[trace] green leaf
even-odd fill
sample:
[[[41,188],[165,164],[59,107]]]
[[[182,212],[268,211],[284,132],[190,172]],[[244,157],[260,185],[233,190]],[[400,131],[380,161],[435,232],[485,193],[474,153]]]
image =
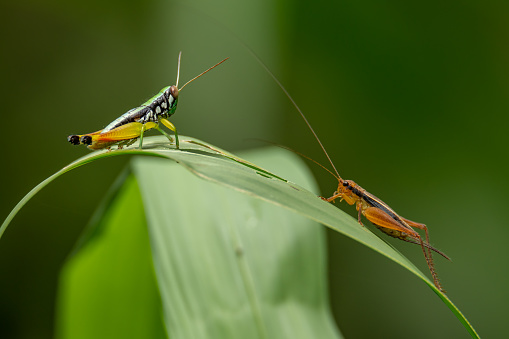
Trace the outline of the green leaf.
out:
[[[141,197],[134,176],[129,176],[111,201],[104,202],[89,230],[82,244],[68,260],[62,272],[59,288],[56,331],[58,338],[167,338],[161,315],[161,303],[152,263],[151,252]]]
[[[323,224],[356,240],[380,253],[401,265],[424,281],[447,305],[464,325],[473,337],[478,337],[477,333],[463,315],[447,297],[436,288],[432,282],[409,261],[399,253],[365,228],[359,226],[355,220],[334,206],[323,201],[314,194],[303,188],[253,164],[192,138],[181,137],[181,143],[182,150],[176,150],[168,147],[164,137],[152,137],[145,140],[144,144],[145,150],[128,149],[110,152],[95,152],[76,161],[49,178],[32,190],[15,208],[8,217],[0,229],[0,236],[19,209],[39,190],[52,180],[67,171],[94,160],[106,157],[125,154],[142,154],[171,159],[178,162],[196,175],[232,188],[290,210]],[[273,157],[290,159],[292,155],[282,150],[276,149],[271,151]],[[160,173],[157,177],[160,182],[165,182],[165,176]]]
[[[158,159],[135,158],[133,162],[134,173],[138,180],[148,221],[154,261],[163,303],[165,321],[170,337],[181,338],[339,338],[328,307],[325,261],[325,245],[323,229],[310,220],[248,196],[197,178],[180,166]],[[304,173],[302,164],[296,166],[295,161],[282,163],[272,158],[275,168],[283,169],[312,186]]]

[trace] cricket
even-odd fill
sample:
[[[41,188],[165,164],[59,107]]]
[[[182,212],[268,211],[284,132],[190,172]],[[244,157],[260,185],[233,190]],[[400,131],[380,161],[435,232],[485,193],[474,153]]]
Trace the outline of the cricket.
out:
[[[421,246],[435,285],[440,291],[445,293],[436,272],[431,251],[436,252],[448,260],[452,260],[446,254],[430,245],[428,227],[424,224],[412,221],[402,217],[384,202],[351,180],[345,180],[340,177],[333,163],[331,163],[335,171],[335,173],[312,159],[308,158],[332,174],[338,181],[338,187],[331,197],[327,198],[321,197],[323,200],[334,203],[336,199],[344,200],[349,205],[355,205],[358,212],[358,221],[360,225],[364,226],[361,219],[362,214],[377,228],[384,233],[392,237]],[[425,242],[422,238],[422,236],[412,228],[422,229],[425,233]]]
[[[174,139],[158,125],[161,123],[169,129],[174,132],[176,149],[179,149],[179,142],[177,130],[173,123],[168,120],[175,112],[177,107],[179,93],[190,83],[224,62],[230,58],[226,58],[206,70],[190,80],[179,89],[178,86],[180,71],[181,51],[178,58],[177,77],[176,84],[165,87],[157,94],[138,107],[131,109],[113,121],[103,129],[92,133],[68,136],[68,140],[71,144],[76,145],[84,144],[90,149],[94,150],[105,149],[111,150],[112,146],[116,145],[118,149],[131,145],[138,139],[140,140],[138,148],[142,150],[144,132],[151,129],[155,129],[168,138],[171,144]]]
[[[361,219],[362,215],[381,231],[389,236],[411,243],[419,245],[422,249],[426,262],[431,274],[435,286],[443,293],[445,293],[436,272],[432,255],[432,251],[439,254],[448,260],[452,260],[447,255],[430,245],[430,241],[428,229],[426,225],[402,217],[397,213],[387,204],[351,180],[344,180],[339,174],[332,160],[315,131],[300,108],[286,89],[262,61],[252,51],[251,53],[268,73],[289,99],[304,121],[323,151],[334,171],[332,171],[316,161],[298,152],[288,149],[312,161],[327,171],[337,179],[338,183],[338,187],[331,197],[327,198],[321,197],[325,201],[334,203],[336,199],[344,200],[348,205],[355,205],[358,212],[357,220],[360,225],[364,226]],[[425,234],[425,239],[417,232],[413,228],[423,230]]]

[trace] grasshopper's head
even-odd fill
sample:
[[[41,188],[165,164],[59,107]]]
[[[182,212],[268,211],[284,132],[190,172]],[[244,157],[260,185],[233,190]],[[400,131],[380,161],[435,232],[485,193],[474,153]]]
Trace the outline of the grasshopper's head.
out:
[[[168,90],[169,92],[169,96],[170,94],[173,98],[177,99],[179,94],[179,90],[176,85],[172,85],[174,86],[170,86]]]
[[[174,114],[177,106],[178,100],[179,91],[178,86],[175,85],[168,87],[165,92],[165,95],[168,101],[168,113],[166,114],[170,115]]]

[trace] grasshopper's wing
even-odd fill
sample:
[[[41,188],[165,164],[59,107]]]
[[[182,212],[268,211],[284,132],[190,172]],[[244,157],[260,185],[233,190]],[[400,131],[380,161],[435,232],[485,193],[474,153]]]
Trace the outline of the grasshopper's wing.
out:
[[[137,138],[141,133],[142,124],[140,123],[133,122],[118,127],[105,133],[101,132],[105,130],[92,133],[86,135],[92,138],[91,139],[87,147],[93,150],[97,150],[111,147],[111,146],[123,141]]]
[[[120,141],[132,139],[137,138],[141,135],[143,124],[139,122],[131,122],[106,132],[90,135],[93,142],[107,142]],[[145,123],[145,130],[153,128],[157,125],[153,122]]]

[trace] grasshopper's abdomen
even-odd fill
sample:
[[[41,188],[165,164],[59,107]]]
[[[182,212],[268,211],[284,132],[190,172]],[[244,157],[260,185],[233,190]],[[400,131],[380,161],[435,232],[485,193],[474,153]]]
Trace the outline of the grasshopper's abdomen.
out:
[[[105,128],[102,133],[107,132],[131,122],[139,122],[144,124],[150,122],[158,123],[159,118],[167,118],[175,112],[177,104],[178,98],[173,96],[171,92],[171,86],[164,88],[155,96],[150,99],[139,107],[130,110],[115,120],[106,127]]]

